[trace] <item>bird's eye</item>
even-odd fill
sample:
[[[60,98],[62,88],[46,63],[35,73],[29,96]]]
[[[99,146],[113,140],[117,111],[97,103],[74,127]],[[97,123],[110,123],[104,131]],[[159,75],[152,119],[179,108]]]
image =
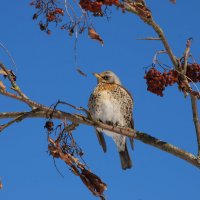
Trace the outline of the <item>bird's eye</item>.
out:
[[[109,76],[103,76],[104,81],[105,80],[108,80],[109,78]]]

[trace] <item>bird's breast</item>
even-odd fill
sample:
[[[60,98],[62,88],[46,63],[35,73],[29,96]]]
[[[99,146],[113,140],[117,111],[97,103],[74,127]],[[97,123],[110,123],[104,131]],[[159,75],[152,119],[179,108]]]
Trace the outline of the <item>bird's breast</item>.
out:
[[[93,114],[95,119],[99,119],[103,122],[106,123],[110,122],[114,125],[119,124],[117,125],[123,126],[124,124],[124,119],[122,114],[121,113],[120,104],[118,100],[114,98],[112,94],[108,91],[101,91],[97,96],[95,100],[96,102],[95,108]]]

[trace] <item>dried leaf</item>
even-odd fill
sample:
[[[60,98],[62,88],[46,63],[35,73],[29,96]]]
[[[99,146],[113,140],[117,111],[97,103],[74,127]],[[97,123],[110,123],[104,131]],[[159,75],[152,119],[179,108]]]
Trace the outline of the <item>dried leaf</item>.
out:
[[[1,179],[0,182],[0,191],[3,187],[3,185]]]
[[[88,34],[90,38],[98,41],[103,45],[104,43],[103,39],[102,39],[98,33],[93,29],[92,28],[88,28]]]
[[[176,0],[170,0],[171,2],[175,4],[176,2]]]
[[[102,181],[100,178],[88,170],[87,169],[83,169],[81,175],[80,173],[80,177],[83,182],[88,188],[95,196],[104,197],[103,192],[107,189],[107,185],[103,182]]]
[[[71,154],[66,152],[63,152],[62,147],[60,147],[59,140],[55,140],[58,142],[56,142],[51,138],[49,136],[48,141],[49,139],[49,145],[48,149],[49,149],[51,155],[54,155],[56,152],[56,155],[68,165],[73,173],[77,176],[79,176],[82,181],[85,185],[92,193],[94,195],[100,197],[101,200],[105,200],[104,193],[103,195],[104,192],[107,188],[106,184],[96,175],[87,169],[86,168],[85,164],[82,164],[79,160],[79,159],[75,157]]]
[[[0,81],[0,89],[6,90],[6,88],[2,81]]]
[[[87,73],[86,75],[80,68],[76,68],[77,72],[82,75],[87,77]]]

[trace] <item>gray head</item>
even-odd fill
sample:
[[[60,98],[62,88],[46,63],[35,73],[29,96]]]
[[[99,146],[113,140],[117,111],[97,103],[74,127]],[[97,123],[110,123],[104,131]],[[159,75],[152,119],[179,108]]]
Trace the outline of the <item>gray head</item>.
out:
[[[111,83],[121,85],[121,81],[120,80],[117,76],[116,74],[111,71],[105,71],[99,74],[95,73],[92,74],[97,78],[98,82],[99,83]]]

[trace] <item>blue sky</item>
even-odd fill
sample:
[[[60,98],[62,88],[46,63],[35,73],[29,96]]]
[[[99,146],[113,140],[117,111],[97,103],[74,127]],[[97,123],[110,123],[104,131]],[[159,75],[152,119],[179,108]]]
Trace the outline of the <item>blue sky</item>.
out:
[[[152,36],[156,36],[151,28],[134,15],[113,10],[109,22],[104,18],[98,18],[94,19],[95,28],[104,40],[105,44],[103,47],[97,42],[89,39],[86,33],[78,37],[77,52],[77,64],[74,59],[74,38],[69,37],[67,33],[60,30],[53,29],[52,35],[48,36],[39,30],[36,22],[32,21],[33,8],[29,6],[29,1],[20,1],[3,0],[1,4],[0,21],[1,27],[0,40],[10,51],[17,65],[17,69],[15,69],[4,51],[0,49],[0,61],[14,70],[18,78],[17,83],[30,98],[45,105],[50,106],[59,99],[78,106],[86,107],[89,96],[96,84],[96,80],[91,73],[107,70],[113,70],[120,78],[123,84],[133,95],[135,103],[134,110],[135,126],[137,130],[143,131],[193,153],[197,152],[195,132],[193,124],[189,97],[185,99],[175,86],[167,88],[162,98],[146,91],[143,68],[151,64],[155,51],[164,49],[160,41],[140,41],[135,39]],[[133,153],[128,147],[135,166],[130,170],[125,171],[121,170],[118,154],[114,143],[110,138],[106,138],[108,149],[107,155],[103,153],[95,136],[93,128],[82,125],[74,132],[74,137],[85,152],[85,159],[91,170],[102,178],[108,185],[108,189],[105,193],[108,199],[145,200],[154,200],[199,199],[199,190],[200,170],[173,156],[135,140],[135,149]],[[47,149],[46,133],[44,127],[45,119],[27,119],[21,123],[17,123],[5,130],[0,136],[0,174],[4,188],[0,192],[0,200],[13,200],[17,199],[24,200],[46,199],[50,200],[57,199],[95,199],[76,176],[71,174],[63,162],[57,161],[57,166],[64,176],[62,179],[54,167],[52,158],[46,153]],[[178,1],[175,6],[167,0],[161,2],[153,1],[147,1],[156,21],[161,25],[176,56],[181,57],[185,47],[185,42],[190,37],[194,38],[191,50],[197,62],[200,62],[200,28],[198,22],[200,15],[199,8],[200,2],[196,0],[190,2],[186,0]],[[0,96],[0,112],[13,111],[23,111],[29,108],[19,102]],[[77,73],[76,67],[80,67],[89,77],[84,77]],[[165,63],[172,66],[166,55],[161,55],[160,59]],[[68,107],[61,108],[68,112],[77,112]],[[5,123],[2,119],[0,123]]]

